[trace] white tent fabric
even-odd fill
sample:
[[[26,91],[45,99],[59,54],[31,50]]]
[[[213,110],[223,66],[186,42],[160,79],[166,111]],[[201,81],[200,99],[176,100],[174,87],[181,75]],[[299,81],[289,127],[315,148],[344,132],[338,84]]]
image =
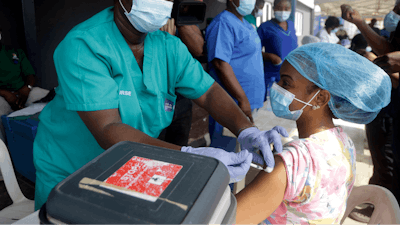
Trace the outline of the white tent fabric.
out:
[[[315,0],[315,4],[320,6],[321,10],[321,14],[324,15],[335,16],[340,17],[341,15],[340,5],[344,4],[348,4],[358,11],[364,18],[384,18],[386,14],[392,10],[395,4],[396,0]]]

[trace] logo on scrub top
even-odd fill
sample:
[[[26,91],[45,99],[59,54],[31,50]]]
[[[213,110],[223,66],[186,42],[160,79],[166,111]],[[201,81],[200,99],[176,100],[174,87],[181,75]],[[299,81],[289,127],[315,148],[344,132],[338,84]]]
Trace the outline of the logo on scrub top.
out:
[[[126,91],[120,90],[119,95],[131,96],[131,91]]]
[[[174,102],[168,99],[165,99],[164,106],[165,111],[170,112],[172,112],[173,111],[175,107]]]

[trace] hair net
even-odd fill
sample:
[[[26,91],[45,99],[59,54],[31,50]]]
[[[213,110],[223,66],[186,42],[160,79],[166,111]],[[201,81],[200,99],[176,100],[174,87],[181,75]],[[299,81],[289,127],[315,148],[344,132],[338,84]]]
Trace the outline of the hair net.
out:
[[[356,123],[366,124],[372,121],[377,115],[381,109],[389,104],[391,92],[391,81],[389,76],[380,68],[367,59],[352,51],[338,44],[322,43],[315,43],[302,46],[291,52],[285,59],[303,76],[321,88],[330,92],[331,98],[328,104],[330,109],[337,118]]]
[[[310,35],[305,36],[303,37],[301,42],[302,44],[303,45],[311,43],[314,43],[321,42],[321,41],[318,37]]]

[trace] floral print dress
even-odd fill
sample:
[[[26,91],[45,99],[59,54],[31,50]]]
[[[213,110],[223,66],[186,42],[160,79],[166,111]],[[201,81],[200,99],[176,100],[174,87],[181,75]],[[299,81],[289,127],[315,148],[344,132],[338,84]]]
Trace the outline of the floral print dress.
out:
[[[340,126],[314,134],[307,138],[293,141],[284,145],[283,152],[278,154],[281,156],[285,164],[287,177],[287,185],[283,201],[280,205],[267,220],[273,224],[297,224],[340,223],[346,209],[346,203],[355,182],[356,168],[356,151],[353,142]]]

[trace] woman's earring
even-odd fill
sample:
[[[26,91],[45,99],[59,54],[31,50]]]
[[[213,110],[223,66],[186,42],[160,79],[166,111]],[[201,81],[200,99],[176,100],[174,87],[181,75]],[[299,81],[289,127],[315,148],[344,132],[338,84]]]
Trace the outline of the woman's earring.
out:
[[[320,108],[320,106],[319,105],[315,105],[311,107],[313,108],[311,109],[316,110]]]

